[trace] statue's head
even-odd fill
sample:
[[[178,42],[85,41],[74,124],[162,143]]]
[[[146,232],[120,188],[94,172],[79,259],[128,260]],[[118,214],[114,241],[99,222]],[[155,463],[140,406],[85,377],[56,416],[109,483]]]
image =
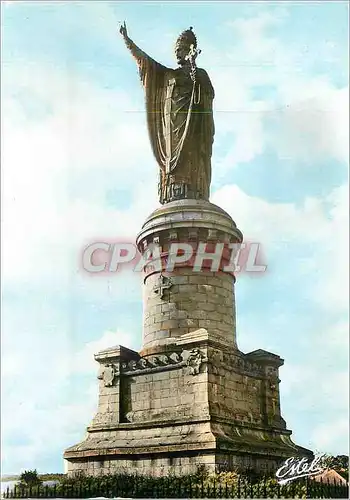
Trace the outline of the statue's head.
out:
[[[182,32],[178,38],[175,45],[175,55],[177,59],[178,65],[182,66],[186,64],[186,60],[185,58],[188,54],[190,50],[192,43],[196,49],[197,45],[197,40],[192,27],[189,28],[189,29]]]

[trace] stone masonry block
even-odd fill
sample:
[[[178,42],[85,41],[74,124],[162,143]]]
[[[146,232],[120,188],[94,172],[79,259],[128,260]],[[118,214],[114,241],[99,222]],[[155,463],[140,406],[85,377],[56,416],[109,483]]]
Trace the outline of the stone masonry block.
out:
[[[183,320],[179,320],[179,327],[191,327],[198,328],[198,320],[196,319],[181,319]]]

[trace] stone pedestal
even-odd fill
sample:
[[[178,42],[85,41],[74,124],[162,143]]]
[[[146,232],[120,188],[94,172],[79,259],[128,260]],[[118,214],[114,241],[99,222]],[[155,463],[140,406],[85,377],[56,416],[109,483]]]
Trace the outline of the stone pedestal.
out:
[[[312,456],[311,452],[294,444],[280,412],[279,381],[278,369],[284,362],[279,356],[259,349],[245,355],[237,349],[235,327],[234,274],[226,271],[230,258],[227,248],[242,241],[242,235],[229,215],[218,207],[208,202],[195,200],[183,200],[169,203],[152,213],[145,222],[137,239],[138,248],[143,252],[155,244],[160,246],[163,268],[171,259],[171,243],[191,243],[193,250],[192,261],[176,264],[173,269],[160,271],[152,264],[146,266],[144,277],[144,301],[143,346],[139,353],[117,345],[94,356],[100,365],[99,377],[100,383],[98,409],[84,441],[66,450],[64,456],[68,462],[69,474],[81,471],[91,474],[122,472],[157,475],[170,473],[183,474],[196,472],[198,465],[204,465],[210,470],[254,469],[260,471],[277,468],[281,461],[291,456]],[[222,243],[225,249],[215,271],[211,269],[212,261],[204,260],[200,273],[193,268],[193,262],[201,251],[201,242]]]

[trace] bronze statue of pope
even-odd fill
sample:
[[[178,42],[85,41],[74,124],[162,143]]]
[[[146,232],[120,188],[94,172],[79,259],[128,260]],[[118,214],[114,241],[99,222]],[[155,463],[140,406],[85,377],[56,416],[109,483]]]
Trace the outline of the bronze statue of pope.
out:
[[[197,40],[192,28],[181,33],[176,42],[175,53],[179,67],[175,69],[168,68],[157,62],[140,49],[129,37],[125,23],[119,29],[127,46],[137,63],[142,84],[145,90],[148,131],[153,152],[159,167],[159,182],[158,186],[159,200],[161,204],[180,199],[199,199],[208,200],[211,180],[211,161],[214,132],[213,109],[214,90],[206,70],[196,67],[196,58],[200,52],[197,48]]]

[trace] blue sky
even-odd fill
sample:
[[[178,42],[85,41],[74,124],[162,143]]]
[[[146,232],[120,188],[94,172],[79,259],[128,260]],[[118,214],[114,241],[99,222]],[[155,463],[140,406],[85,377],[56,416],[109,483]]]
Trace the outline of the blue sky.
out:
[[[90,240],[113,238],[133,240],[146,216],[157,206],[157,169],[148,141],[144,109],[144,99],[135,65],[118,32],[118,21],[126,20],[130,37],[156,60],[173,67],[173,44],[180,31],[194,25],[202,53],[197,63],[208,71],[215,89],[215,134],[211,201],[228,210],[248,240],[261,243],[269,270],[263,277],[239,275],[236,288],[238,344],[244,352],[260,348],[279,354],[286,362],[280,371],[282,413],[298,445],[335,454],[348,453],[348,322],[347,255],[348,111],[347,6],[345,2],[298,3],[198,2],[15,2],[2,2],[3,204],[2,444],[2,473],[17,473],[26,468],[36,468],[41,472],[63,471],[62,450],[81,439],[97,404],[96,366],[92,355],[103,347],[119,344],[138,350],[142,333],[141,278],[134,272],[94,278],[79,271],[80,250]]]

